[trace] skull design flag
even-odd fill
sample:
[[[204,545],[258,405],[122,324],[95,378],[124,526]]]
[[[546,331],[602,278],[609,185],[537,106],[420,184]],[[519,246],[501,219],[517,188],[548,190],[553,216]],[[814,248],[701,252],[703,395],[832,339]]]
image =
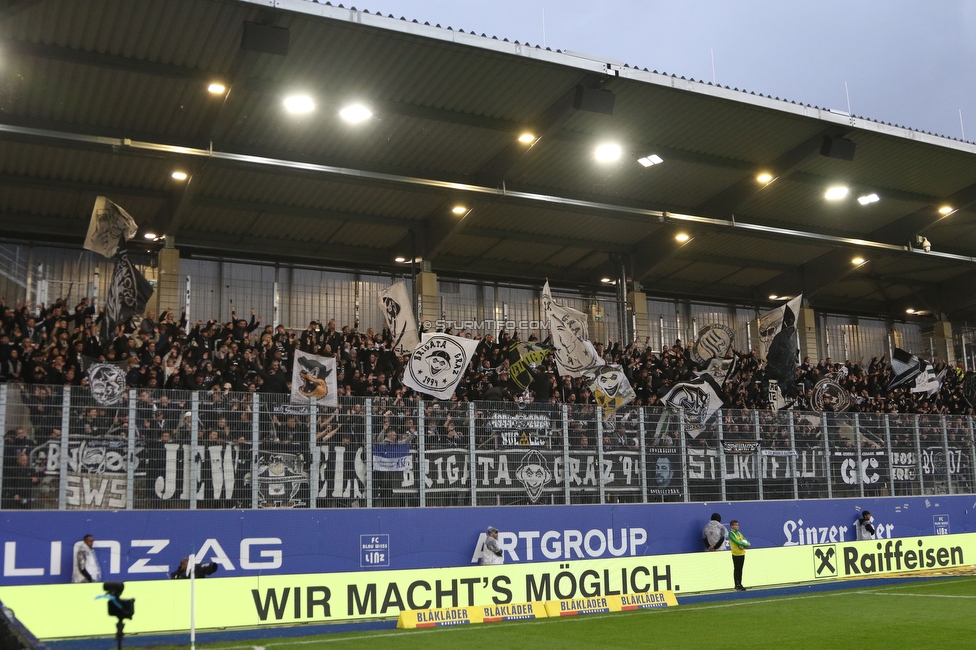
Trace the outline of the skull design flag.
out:
[[[596,402],[604,411],[603,415],[604,419],[610,418],[615,411],[635,399],[636,394],[621,366],[617,364],[607,364],[587,371],[586,376],[590,379],[589,386]]]
[[[665,405],[670,411],[683,413],[685,432],[693,438],[697,437],[703,430],[709,419],[723,406],[724,402],[721,389],[713,377],[706,373],[693,380],[676,384],[665,394],[662,400]]]

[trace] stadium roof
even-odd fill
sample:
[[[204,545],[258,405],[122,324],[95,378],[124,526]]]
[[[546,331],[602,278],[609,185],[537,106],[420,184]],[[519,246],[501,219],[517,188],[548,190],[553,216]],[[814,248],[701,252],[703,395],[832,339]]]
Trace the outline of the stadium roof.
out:
[[[120,0],[5,0],[0,9],[0,236],[39,243],[82,243],[95,195],[104,193],[134,215],[144,232],[173,235],[181,252],[393,270],[396,258],[422,258],[443,276],[471,276],[594,287],[624,267],[650,294],[749,302],[804,292],[816,308],[901,317],[907,308],[960,318],[976,315],[976,145],[819,108],[627,66],[621,63],[305,0],[177,0],[137,3]],[[310,97],[315,109],[301,115],[287,112],[282,101],[293,94]],[[356,125],[341,119],[339,110],[358,101],[373,114]],[[607,142],[619,146],[619,160],[598,163],[594,148]],[[824,192],[837,184],[850,188],[846,198],[828,202]],[[914,243],[919,235],[931,242],[931,252]]]

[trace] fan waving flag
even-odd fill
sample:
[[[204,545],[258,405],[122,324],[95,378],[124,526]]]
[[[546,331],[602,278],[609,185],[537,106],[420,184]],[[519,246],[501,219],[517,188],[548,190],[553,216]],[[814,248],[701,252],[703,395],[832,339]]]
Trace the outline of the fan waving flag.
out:
[[[98,196],[93,207],[89,227],[84,245],[85,249],[96,252],[107,258],[113,258],[117,253],[120,240],[128,241],[137,234],[138,228],[133,218],[119,206],[103,196]]]
[[[761,315],[759,321],[760,338],[762,349],[762,355],[766,360],[766,376],[777,381],[783,396],[796,397],[796,374],[799,350],[797,343],[797,320],[802,302],[802,295],[789,301],[780,307]]]
[[[662,397],[663,404],[672,412],[682,412],[685,424],[685,432],[694,439],[703,431],[708,421],[723,405],[722,389],[711,375],[704,374],[693,380],[676,384]]]
[[[304,352],[296,349],[292,371],[291,390],[291,404],[307,404],[314,399],[316,403],[326,406],[338,406],[337,393],[336,366],[336,358],[319,356]]]
[[[86,374],[89,384],[91,395],[97,404],[104,407],[113,406],[124,401],[126,394],[126,364],[122,362],[95,362],[88,364],[89,359],[86,358]]]
[[[509,352],[517,355],[517,359],[510,364],[511,379],[522,390],[526,389],[532,381],[533,377],[530,371],[543,362],[551,351],[550,347],[538,343],[517,341],[510,344]]]
[[[411,301],[404,282],[399,282],[380,292],[380,298],[386,322],[393,336],[393,350],[398,356],[409,354],[420,342],[416,321],[411,305]]]
[[[894,375],[887,388],[888,391],[911,382],[922,372],[924,362],[911,353],[896,347],[893,352],[891,364],[892,370]]]
[[[447,400],[453,395],[480,341],[439,333],[424,333],[421,343],[412,351],[404,373],[403,384],[419,392],[430,395],[438,399]]]
[[[150,284],[128,259],[124,251],[115,256],[115,267],[108,295],[104,307],[101,335],[103,341],[112,341],[114,337],[114,331],[116,326],[127,322],[134,316],[144,311],[147,303],[154,293]]]
[[[934,367],[926,361],[921,360],[922,370],[916,378],[913,388],[911,390],[912,393],[926,393],[930,398],[940,391],[946,372],[945,368],[941,373],[936,373]]]
[[[556,304],[552,298],[548,282],[546,282],[543,289],[542,299],[545,318],[548,322],[553,351],[559,374],[564,376],[577,377],[583,376],[584,371],[606,363],[597,353],[593,345],[588,339],[588,333],[586,315],[574,309]]]
[[[596,402],[604,411],[604,419],[608,419],[618,409],[634,400],[636,395],[622,367],[617,364],[606,364],[586,372],[586,376],[590,379],[589,386]]]

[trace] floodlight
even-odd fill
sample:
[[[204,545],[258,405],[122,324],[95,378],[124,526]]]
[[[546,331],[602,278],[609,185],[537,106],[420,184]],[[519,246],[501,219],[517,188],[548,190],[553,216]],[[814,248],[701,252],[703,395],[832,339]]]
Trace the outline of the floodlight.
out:
[[[845,198],[849,192],[849,188],[842,186],[835,186],[827,189],[825,195],[825,199],[830,200],[839,200]]]
[[[304,95],[294,95],[285,98],[283,104],[286,110],[291,113],[300,114],[311,112],[315,107],[314,102],[311,97]]]
[[[226,91],[226,87],[222,83],[215,82],[208,85],[208,91],[213,94],[222,94]]]
[[[621,148],[619,145],[612,143],[604,143],[597,146],[595,150],[595,157],[597,161],[602,163],[609,162],[613,162],[620,159],[622,152]]]
[[[373,114],[367,107],[361,104],[352,104],[341,109],[339,115],[346,121],[353,124],[357,124],[370,118]]]
[[[867,205],[871,203],[877,202],[880,200],[878,195],[876,193],[872,193],[867,195],[861,196],[856,200],[862,205]]]
[[[184,181],[188,178],[188,174],[186,172],[177,170],[177,171],[172,172],[171,177],[176,180],[180,181]]]
[[[756,180],[761,183],[768,183],[773,180],[773,176],[768,173],[762,173],[757,176]]]

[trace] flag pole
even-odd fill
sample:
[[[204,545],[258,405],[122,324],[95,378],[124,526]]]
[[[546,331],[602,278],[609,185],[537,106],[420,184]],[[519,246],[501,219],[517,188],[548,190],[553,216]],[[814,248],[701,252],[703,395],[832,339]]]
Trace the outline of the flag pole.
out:
[[[190,572],[190,646],[191,650],[195,650],[195,571],[196,557],[194,552],[189,557],[188,568]]]

